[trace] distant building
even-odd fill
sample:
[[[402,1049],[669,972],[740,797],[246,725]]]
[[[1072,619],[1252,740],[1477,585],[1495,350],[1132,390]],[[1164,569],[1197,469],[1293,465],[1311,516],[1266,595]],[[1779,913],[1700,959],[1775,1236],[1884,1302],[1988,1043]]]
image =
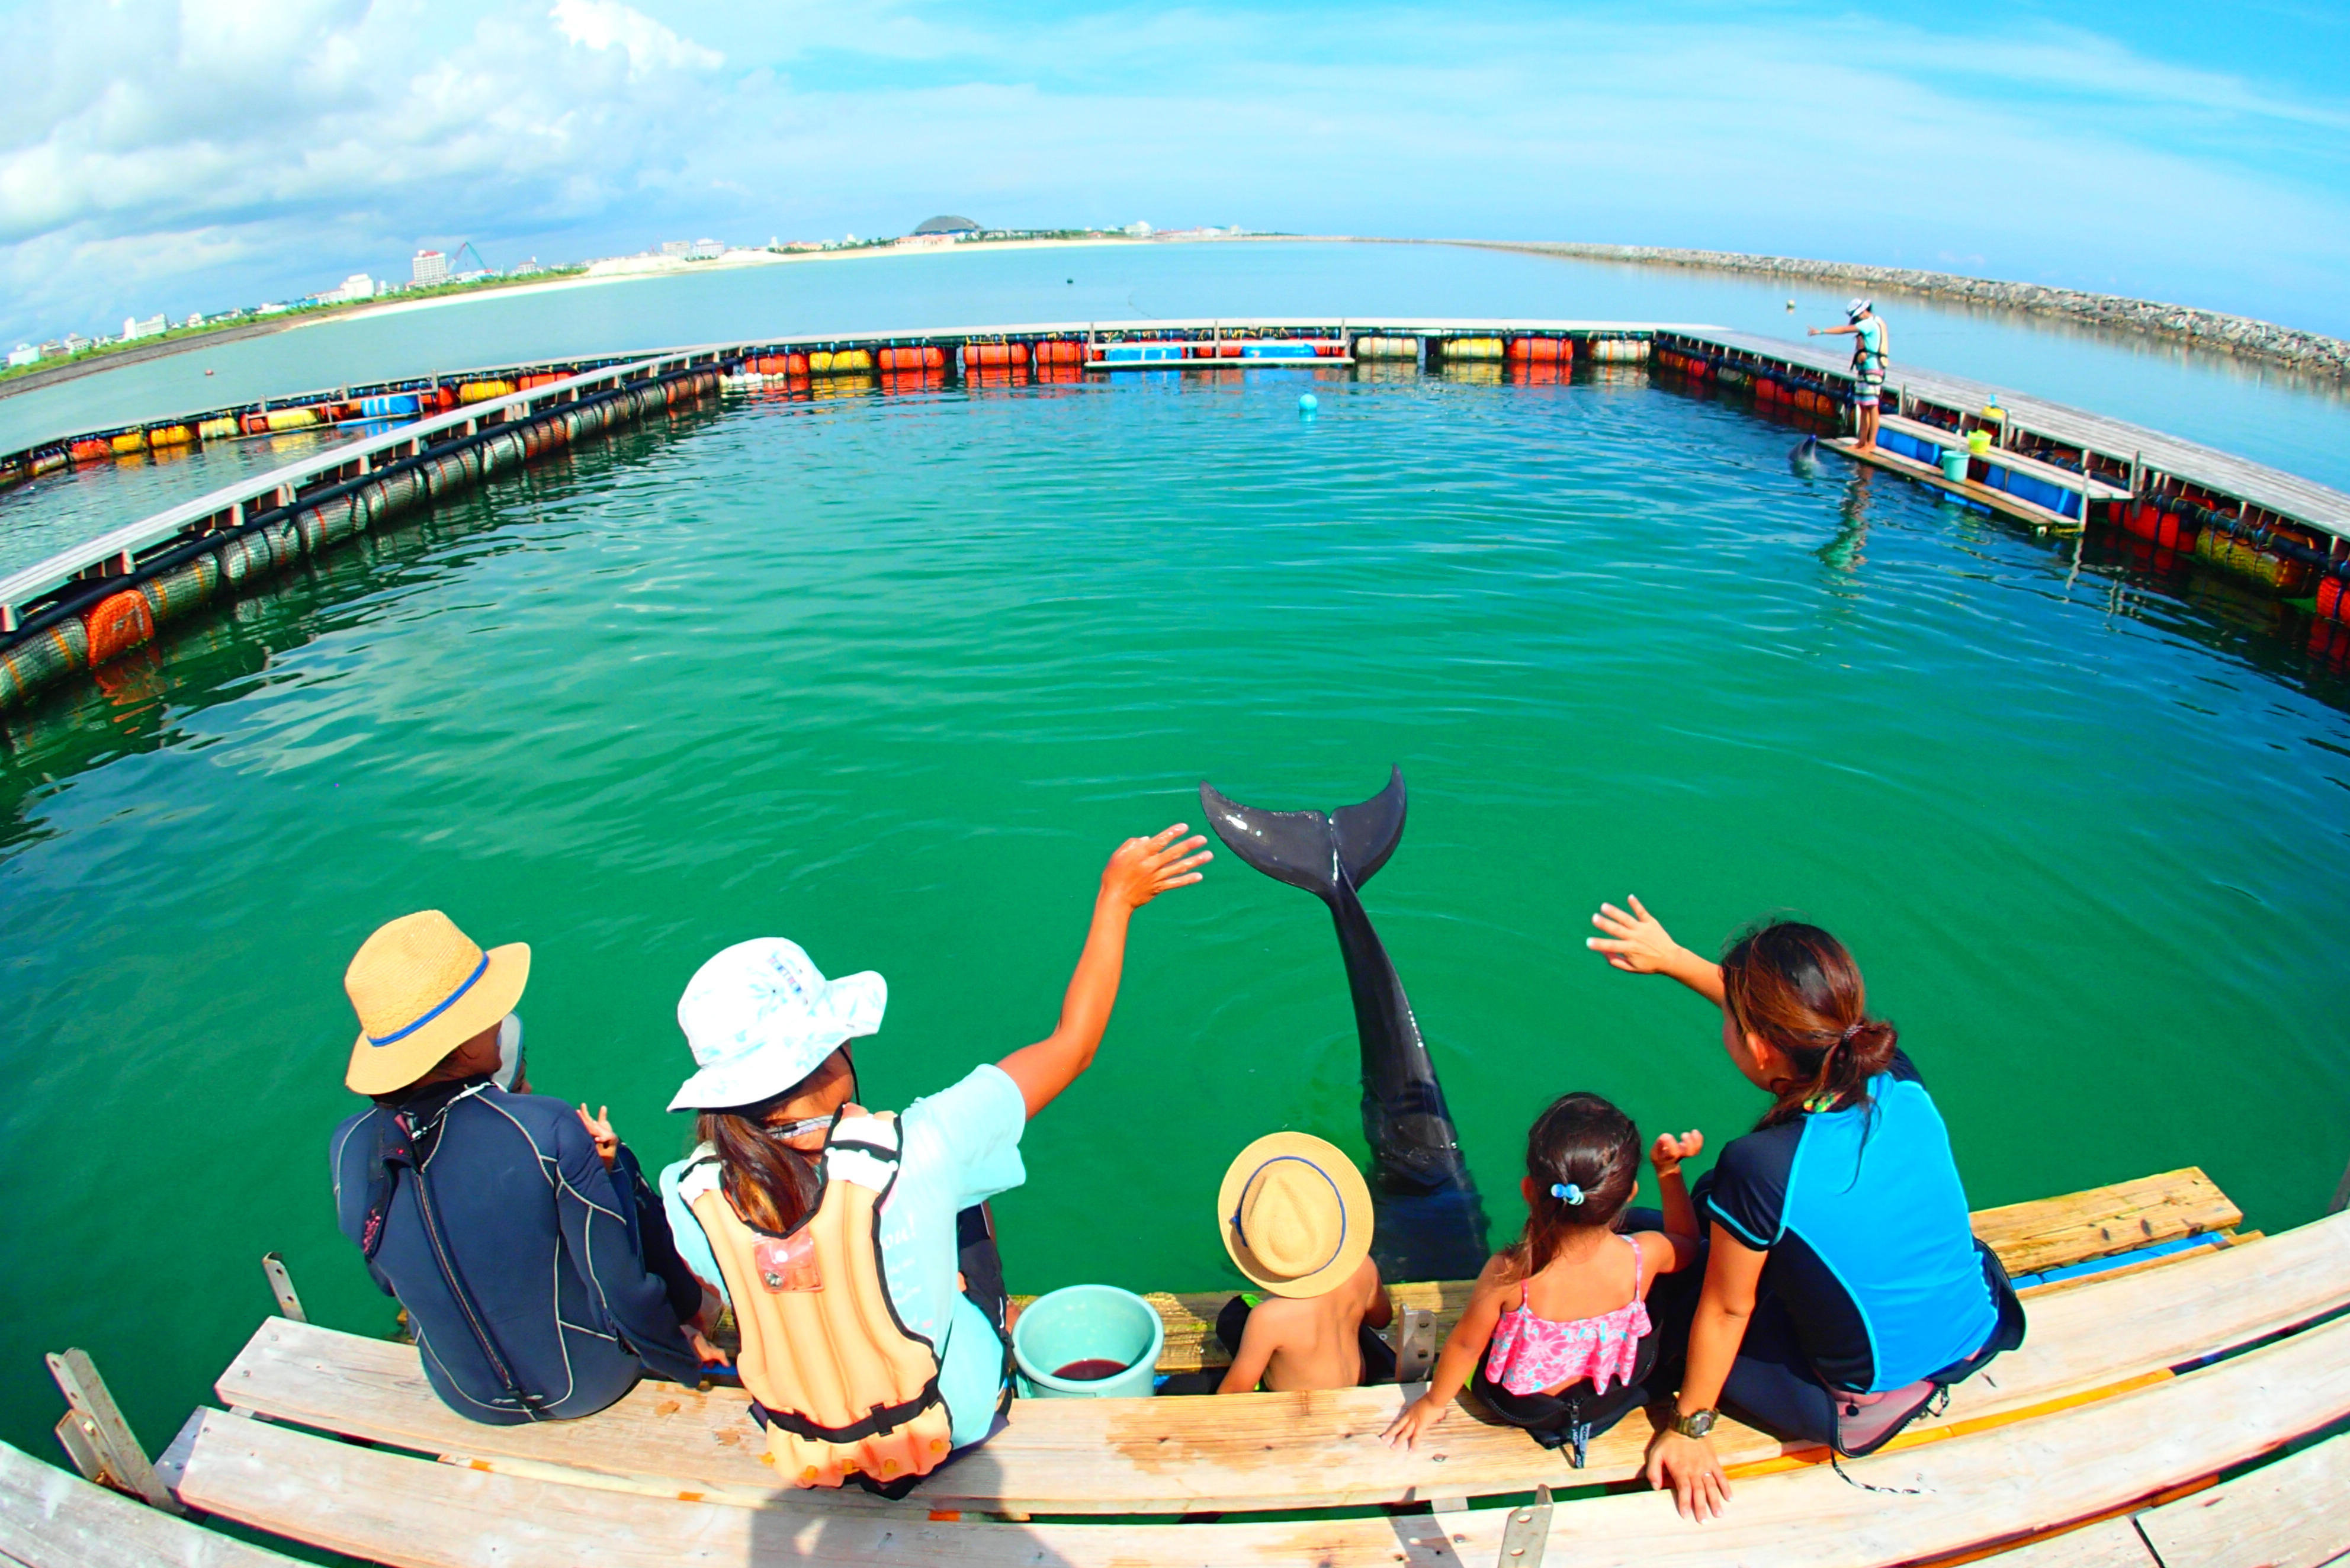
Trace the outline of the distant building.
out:
[[[682,258],[687,257],[692,247],[692,243],[688,241],[667,241],[660,244],[660,254]]]
[[[720,258],[727,248],[723,242],[714,239],[703,238],[693,241],[684,253],[688,260],[711,260]]]
[[[976,222],[966,217],[951,214],[934,216],[917,225],[910,237],[943,236],[950,239],[976,234],[982,230]]]
[[[68,355],[78,354],[87,350],[93,347],[93,340],[77,333],[68,333],[61,341],[60,348],[62,352]]]
[[[36,363],[41,357],[42,350],[38,346],[28,344],[19,344],[10,353],[7,359],[7,366],[12,369]]]
[[[420,286],[434,285],[445,281],[448,275],[448,257],[438,250],[426,249],[417,252],[411,261],[411,285]]]
[[[1125,226],[1122,232],[1130,237],[1149,237],[1154,232],[1152,225],[1146,222],[1138,221]]]
[[[339,304],[373,298],[378,289],[375,282],[367,273],[351,275],[336,289],[313,296],[317,302],[324,304]]]
[[[125,342],[133,341],[146,337],[161,336],[167,329],[167,319],[161,313],[146,319],[126,318],[122,337]]]

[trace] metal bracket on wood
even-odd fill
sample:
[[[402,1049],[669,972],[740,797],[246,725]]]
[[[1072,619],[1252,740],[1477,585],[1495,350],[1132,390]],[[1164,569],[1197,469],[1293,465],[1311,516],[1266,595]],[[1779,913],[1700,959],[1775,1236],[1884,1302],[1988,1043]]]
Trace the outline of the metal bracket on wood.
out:
[[[1534,1504],[1511,1508],[1505,1525],[1498,1561],[1499,1568],[1540,1568],[1552,1520],[1553,1500],[1548,1486],[1537,1487]]]
[[[307,1318],[290,1279],[290,1275],[279,1253],[273,1251],[263,1254],[262,1265],[281,1316],[298,1323],[307,1323]]]
[[[1438,1346],[1432,1313],[1423,1308],[1402,1308],[1402,1319],[1395,1347],[1398,1366],[1397,1381],[1400,1384],[1419,1383],[1427,1379],[1437,1355]]]
[[[76,1347],[47,1355],[45,1361],[71,1410],[67,1420],[77,1428],[78,1438],[68,1438],[61,1424],[59,1437],[68,1454],[89,1479],[109,1484],[142,1499],[154,1507],[176,1513],[183,1511],[176,1497],[165,1487],[131,1431],[88,1355]]]

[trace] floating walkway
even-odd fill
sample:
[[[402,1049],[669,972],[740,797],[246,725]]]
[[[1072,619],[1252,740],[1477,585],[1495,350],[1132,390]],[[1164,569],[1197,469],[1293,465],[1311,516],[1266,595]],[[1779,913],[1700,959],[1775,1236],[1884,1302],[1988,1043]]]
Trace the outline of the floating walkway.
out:
[[[1559,381],[1581,365],[1642,364],[1664,384],[1739,397],[1824,436],[1823,446],[2040,529],[2074,531],[2107,523],[2169,558],[2188,554],[2240,575],[2307,610],[2350,649],[2350,495],[2181,439],[2030,397],[1999,396],[1982,383],[1895,365],[1877,447],[1862,451],[1851,438],[1853,381],[1843,356],[1804,344],[1690,325],[1562,320],[1253,318],[1122,324],[1066,323],[823,335],[693,347],[647,356],[545,362],[325,390],[73,437],[0,458],[0,483],[193,445],[317,429],[348,438],[326,451],[117,529],[0,578],[0,711],[152,640],[161,627],[307,556],[452,491],[661,409],[733,388],[925,389],[1144,374],[1227,376],[1268,372],[1369,377],[1431,370],[1499,381]]]
[[[0,1558],[38,1568],[167,1561],[253,1568],[284,1560],[190,1521],[207,1515],[292,1541],[403,1568],[564,1568],[674,1563],[1020,1565],[1301,1564],[1539,1567],[1549,1550],[1577,1568],[1696,1562],[1857,1568],[1997,1555],[2018,1568],[2200,1568],[2325,1563],[2350,1548],[2350,1436],[2325,1437],[2350,1411],[2350,1214],[2263,1240],[2199,1169],[1976,1213],[1975,1232],[2000,1254],[2027,1300],[2028,1339],[1874,1457],[1843,1462],[1725,1420],[1714,1438],[1737,1489],[1726,1518],[1684,1523],[1665,1497],[1637,1488],[1648,1426],[1638,1414],[1592,1443],[1585,1469],[1464,1404],[1419,1450],[1390,1449],[1379,1436],[1418,1384],[1317,1393],[1014,1401],[1008,1428],[896,1503],[854,1490],[805,1491],[777,1484],[739,1388],[645,1382],[606,1413],[575,1421],[487,1428],[456,1417],[430,1390],[414,1347],[309,1325],[291,1288],[214,1386],[220,1407],[199,1409],[151,1466],[112,1407],[80,1352],[52,1359],[74,1403],[60,1428],[84,1473],[151,1507],[0,1450]],[[1204,1324],[1222,1294],[1154,1298],[1169,1327],[1161,1370],[1190,1370],[1222,1358]],[[1468,1281],[1397,1286],[1403,1333],[1441,1334],[1467,1301]],[[1296,1518],[1300,1511],[1368,1508],[1369,1516]]]

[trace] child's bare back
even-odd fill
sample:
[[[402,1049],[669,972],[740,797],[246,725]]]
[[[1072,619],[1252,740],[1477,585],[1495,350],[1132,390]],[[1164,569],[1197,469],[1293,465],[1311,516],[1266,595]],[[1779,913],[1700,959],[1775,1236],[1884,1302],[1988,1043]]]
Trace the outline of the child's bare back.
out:
[[[1364,1366],[1359,1334],[1366,1324],[1374,1330],[1385,1329],[1392,1319],[1392,1306],[1375,1263],[1367,1257],[1346,1281],[1318,1296],[1268,1296],[1250,1311],[1235,1358],[1218,1391],[1223,1393],[1251,1392],[1260,1386],[1277,1392],[1351,1387],[1360,1383]]]

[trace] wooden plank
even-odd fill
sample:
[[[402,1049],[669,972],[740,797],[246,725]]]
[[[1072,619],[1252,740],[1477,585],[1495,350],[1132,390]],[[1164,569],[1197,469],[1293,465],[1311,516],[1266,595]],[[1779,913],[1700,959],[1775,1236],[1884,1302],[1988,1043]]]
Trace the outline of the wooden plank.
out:
[[[1492,1494],[1625,1480],[1637,1473],[1648,1431],[1638,1416],[1598,1438],[1582,1472],[1512,1428],[1486,1427],[1457,1410],[1417,1456],[1389,1450],[1378,1437],[1411,1390],[1395,1387],[1155,1400],[1015,1400],[1009,1430],[924,1485],[934,1507],[1055,1513],[1169,1511],[1313,1506]],[[779,1494],[740,1391],[644,1383],[611,1409],[584,1421],[491,1428],[450,1413],[425,1385],[413,1348],[273,1319],[255,1335],[215,1386],[222,1400],[273,1417],[439,1455],[490,1470],[572,1469],[582,1483],[653,1493],[835,1511],[874,1506],[861,1492]],[[1898,1440],[1916,1444],[2059,1401],[2106,1395],[2219,1348],[2241,1345],[2350,1303],[2350,1216],[2336,1216],[2251,1246],[2204,1252],[2163,1269],[2083,1285],[2033,1304],[2029,1341],[1954,1391],[1949,1410]],[[1731,1463],[1794,1462],[1762,1435],[1725,1422],[1719,1448]]]
[[[0,1444],[0,1554],[33,1568],[301,1568],[291,1558],[192,1524],[36,1460],[4,1442]]]
[[[1939,469],[1877,445],[1863,450],[1854,437],[1824,438],[1820,448],[1907,477],[1995,512],[2046,529],[2078,530],[2083,524],[2078,521],[2004,491],[1970,480],[1953,481],[1944,476]]]
[[[2085,478],[2080,472],[2023,454],[1994,449],[1985,457],[1997,465],[2036,478],[2074,494],[2079,493]],[[1964,435],[1925,421],[1887,412],[1880,412],[1880,428],[1946,447],[1965,445]],[[2098,476],[2089,475],[2088,482],[2092,500],[2104,502],[2127,498],[2127,489]]]
[[[2030,1273],[2126,1251],[2172,1237],[2228,1231],[2241,1223],[2241,1214],[2203,1171],[2192,1167],[2078,1193],[1977,1211],[1972,1217],[1974,1233],[1996,1251],[2012,1275]]]
[[[208,1411],[183,1481],[189,1502],[228,1518],[403,1568],[565,1568],[589,1560],[605,1568],[689,1562],[886,1564],[950,1561],[973,1568],[1256,1563],[1361,1568],[1495,1561],[1509,1511],[1227,1524],[983,1524],[933,1521],[913,1499],[892,1515],[795,1514],[581,1490],[519,1478],[461,1471]],[[1726,1517],[1700,1525],[1682,1521],[1659,1495],[1625,1492],[1558,1506],[1545,1549],[1579,1568],[1695,1568],[1735,1562],[1748,1568],[1869,1568],[1954,1553],[2108,1513],[2350,1416],[2350,1320],[2341,1320],[2162,1385],[2046,1419],[1846,1464],[1856,1487],[1823,1466],[1739,1484]]]
[[[2203,1492],[2141,1513],[2136,1522],[2163,1568],[2316,1568],[2350,1551],[2350,1436],[2338,1436]]]
[[[2128,1517],[2119,1517],[2038,1540],[2026,1545],[1982,1559],[1993,1568],[2163,1568]]]

